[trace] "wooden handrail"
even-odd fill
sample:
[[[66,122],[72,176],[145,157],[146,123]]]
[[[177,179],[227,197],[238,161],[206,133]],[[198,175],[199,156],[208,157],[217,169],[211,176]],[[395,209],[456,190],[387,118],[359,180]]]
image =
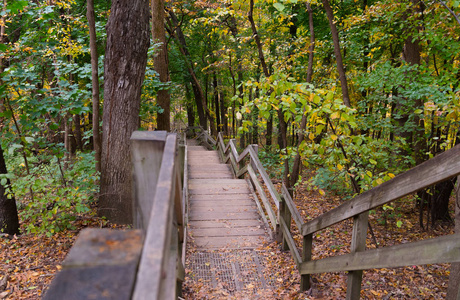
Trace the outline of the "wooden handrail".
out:
[[[63,270],[56,276],[43,299],[87,299],[91,298],[104,299],[151,299],[155,300],[170,299],[177,299],[181,292],[181,285],[185,275],[184,265],[185,261],[187,196],[187,177],[182,178],[183,174],[187,174],[186,154],[186,144],[178,148],[176,134],[168,134],[164,132],[157,131],[153,132],[134,132],[131,138],[135,196],[134,207],[134,230],[87,229],[82,231],[63,264]]]
[[[136,184],[138,199],[140,201],[139,195],[145,195],[151,199],[152,203],[148,225],[145,231],[145,240],[138,271],[132,299],[176,299],[185,275],[182,252],[185,241],[185,216],[182,193],[182,183],[180,165],[177,154],[177,138],[175,134],[169,134],[165,139],[161,162],[155,169],[140,168],[149,158],[149,154],[144,150],[144,156],[137,155],[141,160],[134,162],[136,177],[142,177],[138,172],[159,173],[153,198],[151,192],[141,190],[150,188],[143,181]],[[141,149],[145,149],[148,145],[140,146],[147,141],[141,139],[146,136],[154,136],[155,132],[133,134],[133,140],[138,141],[133,143],[133,155]],[[147,177],[152,175],[143,175]]]
[[[276,190],[251,145],[238,154],[234,139],[225,144],[222,134],[218,133],[217,148],[224,163],[230,161],[234,174],[241,176],[248,173],[248,179],[258,194],[259,207],[264,207],[266,214],[271,226],[282,240],[284,249],[290,249],[301,276],[301,290],[310,288],[310,274],[314,273],[348,271],[347,299],[359,299],[363,269],[380,268],[435,263],[460,262],[460,235],[454,235],[377,249],[365,250],[369,210],[398,199],[432,185],[460,174],[460,145],[455,147],[408,171],[354,198],[308,222],[304,223],[284,183],[280,195]],[[352,217],[354,221],[351,245],[351,253],[345,255],[330,257],[312,261],[313,239],[313,234],[325,228]],[[290,231],[291,223],[291,217],[303,236],[301,256]],[[272,203],[266,194],[257,176],[261,177],[270,194]],[[276,204],[277,214],[273,211],[270,203]],[[243,163],[248,156],[250,161]]]

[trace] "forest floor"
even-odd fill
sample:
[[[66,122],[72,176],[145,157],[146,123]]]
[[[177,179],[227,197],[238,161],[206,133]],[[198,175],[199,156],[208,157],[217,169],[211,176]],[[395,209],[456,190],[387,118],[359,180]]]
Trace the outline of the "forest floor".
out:
[[[75,229],[57,233],[49,237],[45,235],[24,234],[16,236],[0,235],[0,300],[7,299],[41,299],[56,274],[61,268],[61,264],[75,241],[80,230],[88,227],[121,228],[124,227],[111,224],[104,220],[93,216],[84,215],[80,215],[71,223]],[[27,224],[20,223],[23,229]]]
[[[212,288],[204,284],[187,278],[184,285],[184,299],[191,299],[330,299],[344,299],[346,295],[346,280],[347,276],[345,272],[338,273],[316,274],[311,276],[312,288],[306,292],[300,293],[300,277],[290,252],[280,251],[280,243],[272,242],[256,250],[259,255],[265,259],[265,278],[271,278],[272,289],[268,290],[254,290],[253,286],[247,286],[241,293],[233,294],[223,288]],[[450,264],[433,264],[398,268],[365,270],[363,277],[361,295],[361,299],[444,299],[447,291]],[[433,228],[430,224],[427,229],[422,229],[419,224],[419,214],[414,201],[410,196],[389,204],[387,207],[371,211],[369,219],[379,248],[404,243],[432,238],[443,235],[453,234],[453,222],[438,223]],[[313,259],[317,259],[337,255],[349,253],[352,228],[352,220],[347,220],[319,232],[314,236],[313,245]],[[343,202],[342,198],[329,193],[322,193],[310,190],[305,186],[299,186],[296,191],[295,200],[298,210],[306,222],[339,205]],[[292,231],[300,253],[302,236],[292,227]],[[376,248],[373,237],[368,233],[367,242],[367,248]],[[449,211],[453,217],[453,200]],[[195,251],[192,247],[189,251]]]
[[[50,237],[27,234],[16,236],[0,236],[0,299],[40,299],[53,279],[67,253],[73,244],[79,231],[86,227],[101,227],[120,228],[96,217],[80,216],[73,223],[76,229],[59,233]],[[344,299],[346,292],[346,273],[321,274],[312,276],[312,289],[303,293],[299,292],[300,277],[290,253],[281,251],[279,244],[274,242],[257,249],[260,256],[264,258],[267,277],[271,278],[272,289],[251,293],[252,297],[242,294],[232,294],[224,289],[213,289],[187,278],[184,285],[184,299],[252,299],[256,298],[279,299]],[[445,299],[448,281],[449,264],[436,264],[401,268],[370,270],[364,271],[361,295],[363,299]],[[412,198],[406,198],[397,201],[385,210],[381,209],[371,212],[370,221],[379,247],[420,240],[453,233],[453,223],[440,223],[425,230],[419,227],[419,216]],[[350,245],[351,231],[351,221],[345,221],[322,231],[314,237],[313,259],[347,253]],[[328,193],[324,194],[300,186],[296,192],[295,201],[299,210],[305,221],[309,220],[341,204],[343,200],[339,197]],[[376,248],[370,235],[367,240],[368,248]],[[300,248],[300,234],[293,234]]]

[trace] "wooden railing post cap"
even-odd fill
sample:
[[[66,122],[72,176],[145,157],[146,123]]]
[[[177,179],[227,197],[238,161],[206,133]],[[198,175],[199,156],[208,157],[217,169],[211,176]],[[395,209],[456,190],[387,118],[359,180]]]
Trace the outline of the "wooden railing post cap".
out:
[[[161,141],[165,141],[167,136],[168,136],[168,132],[166,131],[134,131],[131,136],[130,140],[142,140]]]

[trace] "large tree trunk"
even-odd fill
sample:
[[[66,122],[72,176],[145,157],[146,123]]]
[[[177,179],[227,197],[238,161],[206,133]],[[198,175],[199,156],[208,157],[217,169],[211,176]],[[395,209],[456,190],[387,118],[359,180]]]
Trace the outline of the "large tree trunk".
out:
[[[158,53],[154,58],[154,65],[155,71],[159,74],[159,78],[162,83],[169,82],[168,59],[167,45],[166,40],[164,22],[165,18],[164,11],[164,0],[152,0],[152,35],[154,43],[162,43]],[[157,114],[157,128],[160,130],[170,131],[170,95],[168,89],[159,89],[157,96],[157,105],[161,107],[163,111]]]
[[[15,198],[7,194],[6,188],[0,182],[0,233],[15,234],[19,234],[19,220],[18,215]],[[0,147],[0,174],[7,174],[7,170],[1,146]],[[6,182],[6,186],[10,185],[9,178]]]
[[[100,119],[99,112],[100,107],[99,88],[98,66],[98,62],[97,43],[96,38],[95,23],[94,0],[87,0],[87,17],[89,25],[90,41],[91,62],[92,70],[92,107],[93,143],[93,148],[95,152],[96,171],[101,172],[101,161],[102,143],[100,133],[100,128],[99,123]]]
[[[339,74],[339,78],[341,85],[343,99],[345,106],[351,107],[349,96],[348,87],[346,76],[346,74],[343,63],[338,32],[337,28],[334,22],[334,18],[333,11],[330,5],[328,0],[322,0],[323,5],[325,9],[328,19],[331,31],[334,47],[334,52],[336,59],[337,66],[337,70]]]
[[[119,0],[112,3],[111,12],[107,26],[107,40],[105,64],[105,77],[104,90],[105,100],[103,112],[103,141],[102,156],[101,189],[98,212],[99,216],[105,216],[111,221],[117,223],[132,223],[132,186],[130,148],[130,137],[133,131],[138,128],[139,118],[141,88],[144,78],[150,37],[149,26],[149,4],[147,0]]]

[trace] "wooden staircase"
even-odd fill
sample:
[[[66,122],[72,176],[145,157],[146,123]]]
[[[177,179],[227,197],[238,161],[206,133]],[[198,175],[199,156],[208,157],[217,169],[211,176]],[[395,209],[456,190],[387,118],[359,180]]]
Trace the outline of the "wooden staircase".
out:
[[[243,179],[235,179],[229,165],[221,163],[217,151],[208,151],[205,147],[193,145],[189,141],[188,152],[188,172],[189,178],[188,184],[189,192],[189,226],[192,237],[197,248],[202,250],[229,249],[253,249],[262,244],[268,236],[253,199],[247,181]]]

